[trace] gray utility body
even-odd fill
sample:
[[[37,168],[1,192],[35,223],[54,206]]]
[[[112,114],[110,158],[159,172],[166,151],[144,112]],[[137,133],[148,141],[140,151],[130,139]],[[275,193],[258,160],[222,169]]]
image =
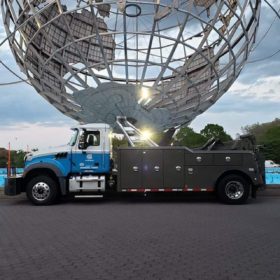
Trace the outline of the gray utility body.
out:
[[[5,195],[15,195],[25,192],[32,203],[39,205],[46,205],[54,203],[61,196],[71,195],[77,197],[101,196],[111,193],[121,193],[136,192],[144,194],[150,192],[174,192],[178,193],[191,192],[215,192],[222,202],[233,204],[245,203],[250,195],[255,196],[257,188],[263,184],[263,173],[257,151],[253,149],[253,145],[244,147],[244,140],[229,146],[213,139],[208,141],[201,149],[189,149],[185,147],[165,146],[118,148],[116,154],[116,159],[112,159],[111,130],[107,124],[88,124],[73,128],[74,132],[69,145],[45,151],[28,154],[25,159],[25,166],[23,175],[6,178]],[[126,126],[123,130],[127,136],[137,140]],[[242,147],[236,145],[242,143]]]
[[[231,186],[228,184],[227,196],[232,197],[233,201],[238,201],[241,194],[248,187],[240,186],[244,183],[249,186],[249,190],[255,193],[255,191],[262,182],[257,161],[256,162],[255,154],[251,151],[233,150],[213,151],[193,150],[183,147],[154,147],[152,148],[123,148],[118,150],[118,159],[117,163],[118,177],[118,191],[123,192],[156,192],[163,191],[186,192],[218,192],[218,188],[222,188],[220,185],[231,178]],[[221,199],[230,202],[227,198]]]
[[[194,190],[199,191],[203,190],[214,191],[219,180],[228,174],[234,174],[242,176],[248,180],[251,185],[259,185],[259,180],[258,167],[253,152],[245,151],[197,151],[189,149],[185,147],[154,147],[152,148],[123,148],[118,150],[118,191],[133,190],[138,191],[166,189],[168,190],[189,191]]]

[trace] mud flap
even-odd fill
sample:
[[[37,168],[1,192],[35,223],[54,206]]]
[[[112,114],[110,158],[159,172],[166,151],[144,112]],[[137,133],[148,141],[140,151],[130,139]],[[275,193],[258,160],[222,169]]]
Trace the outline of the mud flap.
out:
[[[19,177],[12,177],[10,178],[6,178],[5,180],[5,184],[4,191],[5,195],[12,196],[13,196],[17,195],[21,193],[22,189],[23,178]]]
[[[256,186],[252,186],[252,193],[251,194],[252,198],[254,198],[255,200],[256,196],[258,187]]]

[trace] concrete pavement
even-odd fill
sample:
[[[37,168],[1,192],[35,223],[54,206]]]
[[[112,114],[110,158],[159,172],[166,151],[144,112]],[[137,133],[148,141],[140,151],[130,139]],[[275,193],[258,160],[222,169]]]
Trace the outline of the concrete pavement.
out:
[[[158,198],[120,197],[103,200],[66,200],[57,205],[46,207],[31,206],[24,195],[14,198],[0,198],[0,279],[119,279],[124,280],[129,279],[196,280],[253,279],[280,279],[280,196],[261,196],[245,205],[232,206],[221,204],[212,196],[190,196],[180,199],[172,197]]]

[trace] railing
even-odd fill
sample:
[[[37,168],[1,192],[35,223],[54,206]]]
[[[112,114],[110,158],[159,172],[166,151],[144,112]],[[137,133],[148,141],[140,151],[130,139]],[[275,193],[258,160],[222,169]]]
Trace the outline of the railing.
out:
[[[8,172],[7,168],[0,168],[0,188],[3,188],[4,186],[6,176],[7,178]],[[13,167],[11,169],[10,176],[17,176],[23,173],[23,168],[19,168]]]
[[[279,167],[275,168],[273,167],[270,167],[266,168],[266,184],[270,185],[271,184],[280,184],[280,169]]]

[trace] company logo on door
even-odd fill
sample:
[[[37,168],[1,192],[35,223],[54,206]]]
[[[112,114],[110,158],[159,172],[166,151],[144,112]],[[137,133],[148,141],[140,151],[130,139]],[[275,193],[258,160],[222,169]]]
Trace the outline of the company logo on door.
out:
[[[93,156],[92,158],[92,154],[87,154],[86,158],[89,160],[92,160]]]

